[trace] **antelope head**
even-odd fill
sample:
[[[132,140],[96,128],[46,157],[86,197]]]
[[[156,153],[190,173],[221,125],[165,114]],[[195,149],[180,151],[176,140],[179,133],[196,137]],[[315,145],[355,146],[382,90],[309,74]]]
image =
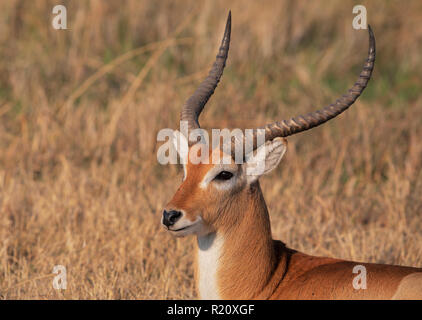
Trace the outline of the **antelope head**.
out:
[[[258,141],[258,129],[253,132],[251,154],[245,154],[243,163],[236,163],[233,152],[226,153],[221,147],[213,148],[205,146],[206,150],[201,142],[193,142],[179,133],[175,135],[175,144],[181,157],[185,158],[183,181],[172,199],[165,208],[162,218],[162,223],[174,236],[185,236],[191,234],[204,235],[222,228],[227,228],[238,223],[238,217],[231,214],[233,206],[241,204],[245,193],[252,189],[259,189],[258,178],[276,167],[285,153],[287,145],[286,137],[318,126],[342,113],[351,106],[364,90],[371,76],[375,59],[375,39],[369,25],[369,54],[358,79],[351,89],[332,104],[316,111],[281,121],[272,123],[259,128],[265,132],[265,138],[261,145]],[[222,75],[228,55],[230,41],[231,23],[231,14],[229,13],[223,38],[215,61],[209,74],[183,106],[181,113],[181,121],[186,121],[189,130],[200,129],[198,118],[208,100],[213,93]],[[228,158],[230,160],[217,162],[211,160]],[[256,170],[259,161],[262,170]],[[198,157],[203,159],[209,161],[198,161]]]

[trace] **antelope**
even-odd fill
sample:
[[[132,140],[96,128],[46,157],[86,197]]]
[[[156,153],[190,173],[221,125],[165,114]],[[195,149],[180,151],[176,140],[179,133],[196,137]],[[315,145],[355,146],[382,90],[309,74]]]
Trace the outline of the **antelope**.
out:
[[[265,142],[257,143],[257,132],[254,130],[253,151],[262,156],[264,170],[258,173],[254,169],[257,165],[255,158],[246,155],[243,164],[236,163],[232,153],[228,154],[221,147],[213,148],[207,145],[208,155],[200,153],[200,157],[229,156],[231,161],[215,163],[211,161],[194,162],[190,159],[198,153],[200,141],[187,141],[188,152],[178,152],[185,157],[183,181],[170,202],[165,207],[160,222],[173,236],[197,235],[197,245],[194,275],[200,299],[389,299],[422,299],[422,268],[355,262],[325,257],[311,256],[289,248],[281,241],[272,239],[269,213],[259,183],[259,177],[275,168],[285,153],[287,146],[286,137],[318,126],[340,114],[350,107],[365,89],[373,71],[375,59],[375,39],[372,29],[368,24],[369,40],[369,53],[358,79],[349,91],[332,104],[314,112],[269,124],[262,128],[265,132]],[[231,13],[229,12],[221,45],[210,73],[184,105],[181,112],[181,121],[187,121],[189,130],[200,128],[198,117],[215,89],[222,75],[228,55],[231,30]],[[367,282],[366,289],[354,289],[353,280],[357,275],[352,271],[357,264],[366,269]]]

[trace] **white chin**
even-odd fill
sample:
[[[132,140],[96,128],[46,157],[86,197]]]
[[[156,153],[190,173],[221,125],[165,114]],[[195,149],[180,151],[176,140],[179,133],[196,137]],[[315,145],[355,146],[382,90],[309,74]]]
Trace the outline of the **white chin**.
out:
[[[190,229],[190,228],[186,229],[185,229],[178,231],[169,230],[172,235],[176,237],[183,237],[187,236],[191,234],[193,234],[193,233]]]
[[[169,230],[172,235],[178,237],[182,237],[187,236],[192,234],[197,235],[201,234],[204,230],[204,226],[202,222],[203,221],[198,221],[188,226],[184,226],[174,230],[170,229]]]

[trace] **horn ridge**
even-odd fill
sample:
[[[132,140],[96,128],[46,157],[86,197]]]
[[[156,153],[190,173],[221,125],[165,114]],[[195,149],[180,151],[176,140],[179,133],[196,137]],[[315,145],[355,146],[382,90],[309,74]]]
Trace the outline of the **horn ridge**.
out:
[[[207,102],[215,90],[223,73],[227,58],[230,44],[231,28],[231,11],[229,11],[224,34],[222,41],[217,54],[216,59],[208,75],[198,87],[192,95],[188,98],[183,107],[181,113],[180,121],[187,121],[189,130],[200,128],[198,119]]]
[[[368,24],[369,42],[369,46],[368,55],[358,79],[348,91],[348,93],[343,95],[333,103],[321,109],[306,114],[293,117],[288,120],[284,120],[269,124],[261,128],[266,130],[266,134],[265,141],[272,140],[277,137],[286,137],[318,126],[332,119],[346,110],[352,105],[361,94],[366,87],[373,71],[376,53],[375,37],[371,28]],[[256,146],[256,142],[254,141],[254,146]]]

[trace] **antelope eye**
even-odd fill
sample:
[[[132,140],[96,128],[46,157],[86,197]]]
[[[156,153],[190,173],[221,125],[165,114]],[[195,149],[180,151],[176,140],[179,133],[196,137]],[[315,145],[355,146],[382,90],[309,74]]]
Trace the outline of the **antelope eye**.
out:
[[[221,172],[213,179],[218,180],[228,180],[232,178],[233,176],[234,175],[230,172],[226,171],[223,171]]]

